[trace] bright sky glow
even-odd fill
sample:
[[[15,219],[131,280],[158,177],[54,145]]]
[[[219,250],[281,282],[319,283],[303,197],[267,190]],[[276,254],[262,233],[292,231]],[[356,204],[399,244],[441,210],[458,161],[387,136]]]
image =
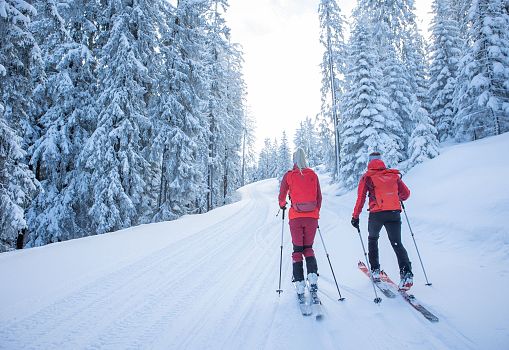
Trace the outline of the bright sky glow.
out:
[[[298,124],[308,116],[314,118],[320,109],[321,72],[319,67],[322,58],[323,50],[319,42],[318,0],[230,0],[226,17],[228,25],[231,29],[232,41],[242,45],[244,54],[244,76],[248,91],[247,104],[256,122],[257,151],[261,149],[265,138],[280,138],[284,129],[290,142],[290,147],[293,148],[293,136]],[[416,4],[420,28],[426,32],[429,23],[432,0],[418,0]],[[355,0],[337,1],[343,12],[348,17],[355,5]]]

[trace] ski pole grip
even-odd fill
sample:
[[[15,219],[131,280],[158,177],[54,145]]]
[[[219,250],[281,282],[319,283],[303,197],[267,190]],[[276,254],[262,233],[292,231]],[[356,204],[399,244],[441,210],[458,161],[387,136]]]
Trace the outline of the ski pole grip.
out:
[[[405,210],[405,207],[403,201],[400,200],[401,205],[404,210]]]
[[[282,208],[283,215],[282,213],[282,218],[284,221],[285,215],[286,208],[285,208],[283,210]]]

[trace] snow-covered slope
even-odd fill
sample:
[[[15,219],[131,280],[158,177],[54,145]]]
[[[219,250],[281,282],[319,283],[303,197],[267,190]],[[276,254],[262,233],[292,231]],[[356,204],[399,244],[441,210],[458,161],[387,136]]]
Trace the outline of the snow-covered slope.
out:
[[[509,133],[476,142],[446,147],[438,158],[416,167],[403,178],[413,192],[406,209],[432,286],[427,287],[407,225],[403,222],[404,242],[414,266],[415,282],[412,291],[441,321],[433,325],[400,299],[384,299],[380,305],[375,305],[369,280],[358,271],[356,264],[363,256],[359,237],[349,222],[356,193],[337,196],[335,187],[322,175],[324,199],[320,228],[345,300],[340,302],[320,239],[315,241],[320,273],[320,293],[327,314],[322,322],[300,316],[291,282],[290,242],[287,222],[284,222],[283,293],[278,297],[279,259],[282,219],[277,214],[277,180],[268,180],[249,185],[240,190],[242,199],[238,202],[202,215],[188,216],[172,222],[141,226],[113,233],[0,255],[0,349],[373,349],[509,349],[509,307],[505,295],[509,287],[509,241],[505,221],[509,216],[508,163]],[[396,260],[386,237],[382,234],[380,249],[382,267],[393,277],[397,276]],[[366,211],[361,216],[362,233],[366,234]]]

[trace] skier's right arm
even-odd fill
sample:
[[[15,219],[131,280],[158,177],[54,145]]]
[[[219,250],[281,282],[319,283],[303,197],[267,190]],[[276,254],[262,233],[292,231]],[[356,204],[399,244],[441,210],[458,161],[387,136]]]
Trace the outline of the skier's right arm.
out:
[[[357,199],[352,216],[354,219],[358,219],[362,210],[363,206],[365,202],[368,188],[367,189],[366,177],[364,174],[359,181]]]
[[[287,177],[288,173],[286,173],[283,178],[281,182],[279,194],[278,199],[280,208],[282,208],[286,206],[287,202],[286,203],[286,198],[289,188],[288,182],[287,181]]]

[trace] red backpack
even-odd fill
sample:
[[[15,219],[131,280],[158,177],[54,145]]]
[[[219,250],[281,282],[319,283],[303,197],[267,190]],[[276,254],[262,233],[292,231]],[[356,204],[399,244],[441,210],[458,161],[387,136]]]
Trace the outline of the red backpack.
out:
[[[369,176],[373,182],[374,190],[374,194],[377,206],[377,210],[383,211],[388,210],[401,210],[398,188],[398,181],[400,178],[399,171],[394,169],[384,169],[386,170],[373,171]]]
[[[310,168],[306,168],[301,171],[297,170],[293,170],[288,174],[287,179],[290,191],[289,195],[290,197],[293,209],[298,212],[310,212],[315,210],[317,206],[317,195],[318,179],[316,174]]]

